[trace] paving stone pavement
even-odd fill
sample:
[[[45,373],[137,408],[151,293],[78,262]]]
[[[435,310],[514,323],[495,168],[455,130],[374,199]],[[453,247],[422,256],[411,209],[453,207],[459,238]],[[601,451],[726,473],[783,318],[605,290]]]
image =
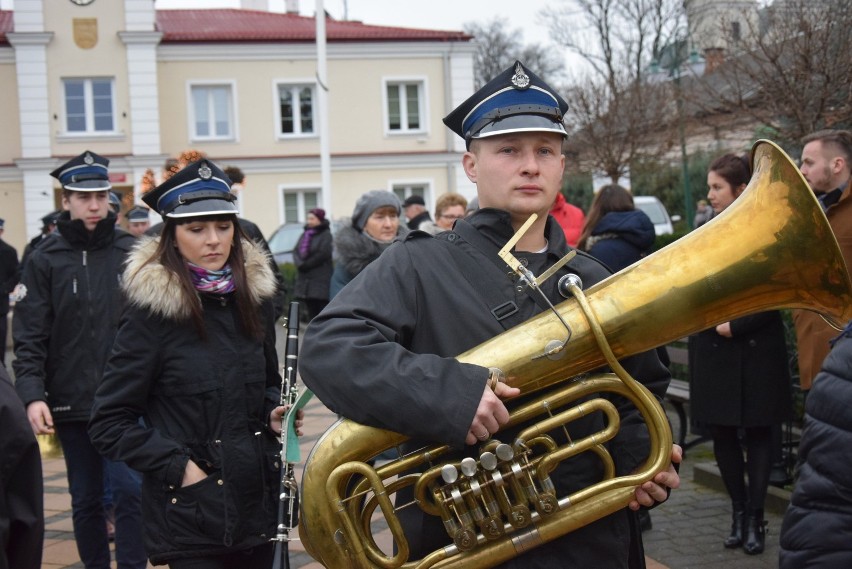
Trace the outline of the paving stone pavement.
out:
[[[731,520],[731,505],[726,493],[695,482],[693,478],[696,464],[714,464],[713,454],[709,442],[690,449],[680,471],[682,483],[681,488],[672,492],[670,499],[651,512],[652,529],[643,534],[646,555],[672,569],[706,569],[723,567],[727,569],[761,569],[778,567],[779,536],[782,514],[767,510],[768,532],[764,554],[754,556],[746,555],[742,549],[725,549],[721,542],[730,534]]]

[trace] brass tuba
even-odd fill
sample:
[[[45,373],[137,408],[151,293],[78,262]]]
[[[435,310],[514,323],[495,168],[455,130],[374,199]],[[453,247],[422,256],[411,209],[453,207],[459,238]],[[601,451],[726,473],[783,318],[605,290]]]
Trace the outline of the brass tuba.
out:
[[[768,141],[757,141],[752,150],[753,176],[745,192],[721,215],[667,247],[584,291],[569,284],[574,297],[539,315],[458,356],[458,360],[500,370],[504,381],[528,394],[553,385],[545,395],[512,411],[511,425],[538,420],[510,444],[494,440],[482,444],[479,460],[440,462],[450,447],[434,446],[415,451],[374,469],[365,461],[408,440],[403,435],[342,420],[330,427],[308,456],[302,483],[299,535],[309,554],[329,568],[492,567],[628,505],[635,487],[668,467],[672,433],[657,399],[622,370],[615,359],[645,351],[715,325],[751,313],[782,308],[802,308],[820,312],[837,327],[852,318],[852,287],[843,258],[823,211],[794,164],[779,147]],[[652,449],[640,472],[615,478],[612,461],[603,444],[618,431],[618,415],[607,399],[600,398],[565,408],[568,404],[596,392],[613,392],[632,400],[646,420]],[[408,560],[408,545],[389,496],[405,486],[413,486],[417,506],[441,518],[453,543],[418,560]],[[569,496],[555,497],[548,475],[558,463],[580,452],[595,452],[604,465],[604,480]],[[559,447],[547,433],[583,415],[600,412],[609,419],[606,430]],[[376,545],[369,522],[380,509],[398,547],[395,555],[387,555]],[[607,363],[617,374],[586,375]],[[563,342],[569,327],[570,338],[562,351],[552,349]]]

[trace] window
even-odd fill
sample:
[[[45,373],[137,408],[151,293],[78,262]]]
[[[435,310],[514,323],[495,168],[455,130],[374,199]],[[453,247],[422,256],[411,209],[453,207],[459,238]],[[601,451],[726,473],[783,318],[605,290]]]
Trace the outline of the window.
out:
[[[386,82],[387,128],[390,132],[422,131],[424,127],[424,90],[422,81],[408,81],[404,82]]]
[[[425,199],[427,194],[427,186],[424,184],[393,184],[392,192],[403,202],[407,198],[413,195],[419,195]]]
[[[89,78],[87,79],[63,79],[64,88],[66,123],[66,132],[83,134],[92,133],[112,133],[115,129],[114,119],[113,78]]]
[[[289,189],[284,191],[283,196],[283,223],[304,223],[308,210],[318,207],[319,201],[319,190],[297,190]]]
[[[234,137],[233,130],[233,114],[232,87],[228,85],[192,85],[191,90],[191,97],[192,135],[194,139],[230,139]]]
[[[741,26],[740,22],[732,22],[732,37],[733,41],[737,42],[741,40]]]
[[[278,86],[279,135],[286,136],[311,135],[315,133],[315,89],[313,85],[282,85]]]

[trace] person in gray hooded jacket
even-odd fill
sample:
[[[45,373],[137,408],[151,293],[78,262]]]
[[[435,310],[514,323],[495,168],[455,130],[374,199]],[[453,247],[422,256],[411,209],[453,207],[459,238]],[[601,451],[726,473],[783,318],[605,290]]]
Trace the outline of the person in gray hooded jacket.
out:
[[[338,255],[338,260],[331,278],[330,297],[334,298],[340,290],[387,249],[394,240],[407,234],[409,230],[400,223],[401,203],[393,193],[382,190],[373,190],[365,193],[357,201],[351,219],[344,220],[343,227],[335,234],[334,242]]]

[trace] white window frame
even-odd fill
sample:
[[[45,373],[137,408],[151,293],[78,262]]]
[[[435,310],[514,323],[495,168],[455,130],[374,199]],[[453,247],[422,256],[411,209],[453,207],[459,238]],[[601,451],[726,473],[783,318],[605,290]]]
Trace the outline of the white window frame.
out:
[[[273,91],[274,111],[275,121],[274,126],[276,139],[313,138],[317,138],[319,130],[319,118],[317,110],[318,100],[316,81],[311,79],[289,79],[285,80],[276,80],[273,84]],[[293,133],[284,133],[281,129],[281,117],[280,91],[282,88],[299,89],[306,87],[310,88],[312,100],[312,114],[311,118],[314,131],[310,132],[301,132],[301,108],[297,106],[295,110],[294,125],[295,129]]]
[[[322,197],[321,184],[290,184],[288,185],[279,185],[277,194],[279,206],[279,224],[296,222],[305,224],[306,218],[305,193],[315,193],[317,197],[317,205],[314,207],[322,207]],[[285,202],[284,198],[285,194],[297,194],[297,214],[299,219],[295,220],[287,220]]]
[[[429,118],[428,89],[428,76],[394,76],[382,78],[382,107],[385,135],[392,136],[416,134],[421,135],[428,132]],[[407,101],[405,97],[399,98],[404,107],[400,110],[404,128],[396,129],[390,129],[390,111],[387,93],[389,84],[400,86],[414,84],[418,87],[418,110],[420,118],[420,127],[413,129],[407,127]]]
[[[61,79],[63,91],[63,104],[65,114],[63,124],[63,134],[69,137],[111,136],[117,134],[116,97],[116,83],[114,77],[65,77]],[[94,122],[94,101],[92,81],[107,81],[110,86],[110,97],[112,121],[112,130],[96,130]],[[68,130],[68,102],[67,81],[83,81],[84,96],[85,130]]]
[[[204,81],[190,81],[187,85],[187,106],[189,111],[187,114],[189,138],[190,142],[203,141],[238,141],[237,92],[236,81],[232,80],[206,80]],[[228,115],[228,121],[231,133],[224,135],[213,134],[204,136],[199,135],[196,131],[196,110],[194,102],[193,91],[196,88],[217,88],[215,87],[226,88],[229,96]],[[214,124],[217,117],[213,117]]]
[[[388,184],[388,191],[396,195],[395,189],[404,189],[401,201],[412,195],[411,189],[413,186],[424,187],[424,192],[423,196],[427,209],[432,210],[430,206],[433,202],[432,198],[434,185],[432,180],[424,179],[400,179],[396,180],[390,180]]]

